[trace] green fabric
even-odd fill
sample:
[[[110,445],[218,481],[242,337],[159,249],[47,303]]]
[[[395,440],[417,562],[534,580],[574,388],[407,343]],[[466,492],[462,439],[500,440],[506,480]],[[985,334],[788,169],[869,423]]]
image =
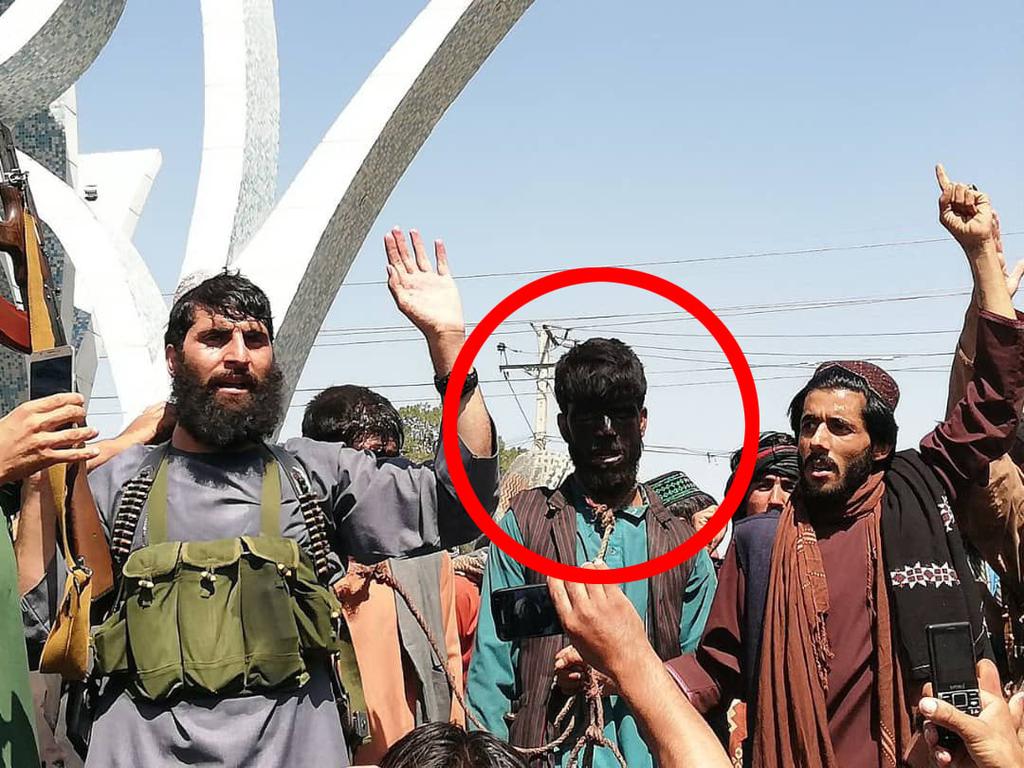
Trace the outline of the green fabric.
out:
[[[519,651],[517,644],[503,642],[497,639],[491,607],[490,594],[497,589],[525,584],[524,567],[492,544],[483,581],[479,621],[467,685],[468,705],[490,732],[507,739],[508,729],[504,718],[518,694],[515,682]],[[708,617],[717,583],[712,563],[706,552],[701,552],[694,560],[685,592],[680,625],[680,643],[684,653],[696,648]],[[605,561],[611,569],[647,561],[646,505],[617,511],[617,523],[611,535]],[[605,703],[606,736],[617,744],[630,768],[653,767],[652,757],[625,702],[613,695]],[[577,515],[576,555],[578,564],[594,559],[600,545],[601,535],[593,516],[581,501],[575,500]],[[647,620],[649,586],[647,579],[623,584],[624,592],[643,620]],[[599,748],[594,755],[593,768],[617,768],[618,763],[609,750]],[[511,537],[522,544],[523,538],[514,514],[506,514],[499,525]],[[558,763],[565,766],[572,743],[559,755]]]
[[[0,535],[0,766],[39,766],[34,731],[34,709],[28,678],[28,664],[18,590],[17,569],[13,548],[6,521],[2,521]]]
[[[123,598],[117,611],[94,632],[97,672],[102,675],[128,674],[133,692],[149,700],[162,700],[183,692],[224,695],[298,687],[308,679],[305,657],[310,654],[327,654],[337,651],[341,642],[334,625],[341,610],[332,592],[319,584],[309,560],[292,538],[244,536],[236,539],[151,544],[132,553],[122,571]]]
[[[149,495],[146,512],[147,522],[147,539],[149,544],[158,544],[167,542],[168,489],[169,462],[165,448],[164,455],[161,461]],[[268,451],[263,474],[261,494],[261,535],[267,537],[278,536],[280,531],[281,497],[280,469],[278,463]]]

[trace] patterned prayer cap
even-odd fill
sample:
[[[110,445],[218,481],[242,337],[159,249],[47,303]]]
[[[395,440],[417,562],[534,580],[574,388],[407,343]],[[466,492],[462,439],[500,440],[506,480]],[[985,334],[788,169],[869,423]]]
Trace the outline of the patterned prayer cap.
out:
[[[833,368],[838,368],[862,379],[866,384],[869,390],[879,397],[890,410],[895,411],[899,400],[899,387],[893,378],[880,367],[867,361],[831,361],[823,363],[816,369],[814,376],[816,377]]]
[[[699,488],[684,472],[677,470],[659,476],[647,482],[647,487],[659,497],[664,505],[671,513],[688,518],[699,511],[717,503],[714,498]]]

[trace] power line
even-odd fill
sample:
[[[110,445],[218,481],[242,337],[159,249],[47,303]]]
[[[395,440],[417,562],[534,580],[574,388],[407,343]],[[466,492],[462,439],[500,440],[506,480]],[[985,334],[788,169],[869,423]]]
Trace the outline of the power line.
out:
[[[720,318],[741,317],[842,307],[875,305],[947,298],[970,295],[971,289],[961,288],[920,293],[882,296],[867,296],[811,301],[740,305],[711,308]],[[646,313],[625,313],[585,316],[569,316],[550,319],[546,324],[565,330],[586,330],[599,331],[609,328],[630,328],[637,326],[697,320],[681,310]],[[314,341],[312,348],[353,346],[357,345],[422,342],[422,336],[411,335],[404,338],[389,338],[368,340]],[[356,335],[397,331],[412,332],[407,326],[362,327],[325,329],[320,333]],[[902,335],[931,335],[957,332],[955,331],[924,331],[893,332],[872,334],[807,334],[808,338],[858,337],[867,338]],[[618,332],[631,335],[671,336],[684,336],[688,338],[706,338],[707,334],[681,334],[673,332],[627,330]],[[784,338],[805,335],[798,332],[793,334],[734,334],[739,338]],[[521,330],[496,330],[493,336],[532,334],[533,330],[525,328]],[[571,324],[580,320],[617,319],[624,321],[592,324]],[[535,323],[540,321],[512,320],[510,324]],[[468,330],[477,324],[467,324]]]
[[[858,244],[842,246],[822,246],[802,249],[782,250],[768,250],[715,256],[695,257],[679,259],[651,260],[605,265],[628,268],[652,267],[702,263],[709,263],[786,256],[797,256],[839,252],[850,252],[871,250],[889,247],[903,247],[944,243],[950,243],[949,237],[936,237],[905,240]],[[542,276],[564,271],[564,267],[556,269],[544,269],[474,273],[455,276],[458,281],[517,277]],[[347,281],[345,287],[386,286],[385,280]],[[1004,238],[1023,234],[1019,231],[1001,233]]]

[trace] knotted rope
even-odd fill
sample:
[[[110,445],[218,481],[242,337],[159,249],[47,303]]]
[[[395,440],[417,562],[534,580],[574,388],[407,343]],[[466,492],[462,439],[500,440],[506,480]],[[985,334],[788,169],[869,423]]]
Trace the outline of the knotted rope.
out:
[[[549,743],[533,748],[513,747],[525,757],[530,758],[555,752],[565,744],[576,729],[577,715],[587,714],[588,724],[571,750],[567,768],[577,768],[581,754],[591,754],[594,747],[605,747],[611,751],[621,768],[628,767],[619,749],[604,733],[605,724],[603,698],[603,685],[594,672],[593,668],[588,665],[584,668],[581,691],[569,697],[551,724],[560,734]],[[440,663],[451,691],[470,722],[478,730],[487,731],[486,727],[469,709],[448,665],[447,653],[443,652],[427,621],[403,585],[394,576],[384,561],[373,566],[350,562],[349,572],[368,581],[375,581],[391,589],[402,598],[411,614],[425,636],[432,651]],[[595,504],[588,499],[588,503],[602,529],[602,538],[594,563],[603,562],[615,523],[614,510],[606,505]]]

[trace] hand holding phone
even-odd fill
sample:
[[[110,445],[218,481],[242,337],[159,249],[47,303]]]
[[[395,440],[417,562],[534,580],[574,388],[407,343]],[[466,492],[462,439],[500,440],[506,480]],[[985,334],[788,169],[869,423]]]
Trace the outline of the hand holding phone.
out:
[[[981,697],[976,671],[973,635],[969,622],[957,622],[926,626],[931,667],[931,678],[934,697],[946,702],[965,714],[976,717],[981,714]],[[960,743],[959,737],[948,729],[938,728],[938,745],[951,750]]]
[[[924,727],[925,740],[932,751],[928,765],[949,766],[972,766],[976,768],[1005,768],[1009,766],[1024,766],[1024,747],[1020,744],[1024,738],[1024,694],[1017,693],[1009,702],[1005,700],[997,668],[990,660],[982,659],[977,665],[976,672],[982,707],[980,716],[970,716],[947,702],[933,697],[925,697],[919,702],[920,711],[928,720]],[[940,745],[938,732],[942,727],[957,734],[962,746],[952,749]],[[918,761],[912,765],[924,765]]]
[[[71,392],[29,401],[20,405],[0,420],[0,483],[18,481],[35,472],[58,463],[72,463],[93,459],[100,453],[96,447],[84,445],[85,441],[93,439],[97,434],[96,430],[88,427],[63,428],[70,424],[83,422],[85,417],[82,397]]]

